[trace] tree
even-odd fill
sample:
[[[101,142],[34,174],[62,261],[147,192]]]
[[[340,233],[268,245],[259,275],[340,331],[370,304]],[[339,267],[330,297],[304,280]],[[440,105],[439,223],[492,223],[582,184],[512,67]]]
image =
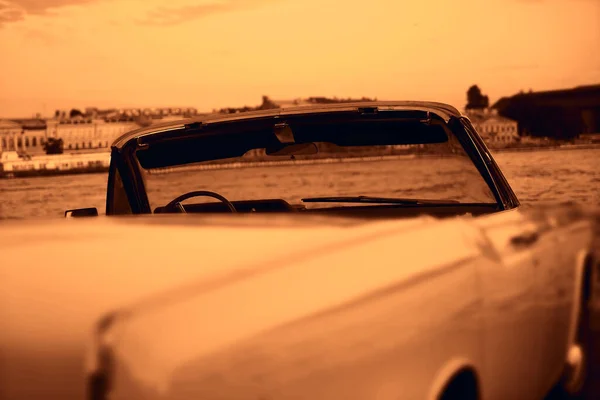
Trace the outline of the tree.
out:
[[[152,118],[151,118],[147,116],[139,116],[134,119],[137,124],[142,127],[147,127],[153,124]]]
[[[271,101],[269,97],[265,95],[263,95],[262,98],[262,104],[256,109],[263,110],[268,109],[272,109],[279,108],[279,106],[272,101]]]
[[[69,117],[72,118],[76,117],[77,116],[83,116],[83,114],[80,110],[76,109],[71,109],[70,114],[69,112]]]
[[[467,101],[466,109],[484,109],[489,107],[489,100],[487,95],[483,95],[480,89],[477,85],[473,85],[468,89],[467,93],[467,97],[468,103]]]
[[[53,138],[49,138],[46,142],[43,147],[46,153],[46,154],[50,155],[55,154],[62,154],[63,152],[63,140],[59,138],[60,139]]]

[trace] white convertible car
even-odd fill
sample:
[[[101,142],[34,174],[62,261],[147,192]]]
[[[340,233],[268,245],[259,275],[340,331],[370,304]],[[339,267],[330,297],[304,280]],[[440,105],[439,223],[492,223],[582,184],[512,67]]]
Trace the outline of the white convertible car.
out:
[[[592,250],[592,221],[573,204],[523,209],[490,154],[468,120],[452,107],[436,103],[390,102],[335,105],[204,117],[132,131],[113,143],[108,183],[106,217],[70,219],[58,222],[7,223],[0,229],[3,257],[0,314],[5,326],[0,333],[2,356],[0,397],[10,399],[83,397],[108,400],[267,399],[425,399],[541,399],[552,390],[560,396],[578,396],[586,382],[590,292],[596,271]],[[68,211],[74,217],[97,215],[95,208]],[[198,196],[211,198],[217,202],[185,201]]]

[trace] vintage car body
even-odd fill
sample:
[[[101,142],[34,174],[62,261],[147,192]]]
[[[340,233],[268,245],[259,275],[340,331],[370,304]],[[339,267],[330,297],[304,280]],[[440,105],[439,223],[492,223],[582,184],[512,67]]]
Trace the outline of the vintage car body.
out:
[[[592,231],[590,223],[569,208],[548,212],[518,211],[519,202],[486,147],[466,118],[452,107],[438,103],[380,102],[282,110],[214,117],[134,131],[115,141],[107,198],[107,214],[152,214],[143,168],[173,166],[202,159],[188,149],[195,137],[230,134],[236,130],[261,131],[241,124],[264,120],[267,127],[291,127],[292,135],[274,134],[282,144],[309,141],[306,126],[314,129],[335,119],[334,130],[343,136],[342,122],[383,124],[395,118],[443,128],[458,141],[493,194],[492,208],[482,209],[482,204],[422,203],[373,213],[374,208],[328,209],[325,215],[351,216],[372,222],[344,228],[333,241],[320,239],[318,244],[296,238],[292,231],[272,233],[290,244],[286,256],[275,255],[282,246],[272,246],[271,228],[251,227],[251,243],[260,248],[269,243],[268,260],[245,256],[233,266],[220,260],[228,251],[226,235],[211,230],[211,241],[200,241],[194,248],[208,264],[216,263],[215,272],[199,271],[197,283],[167,291],[115,310],[100,322],[90,355],[90,397],[118,399],[255,398],[434,399],[443,398],[526,399],[543,397],[558,381],[566,392],[578,393],[584,380],[586,313],[590,281]],[[216,196],[235,213],[245,202],[232,202]],[[292,222],[315,214],[287,211]],[[184,200],[185,194],[153,212],[166,211],[179,200]],[[206,143],[222,153],[218,139]],[[241,146],[240,154],[258,144]],[[238,252],[235,239],[231,251]],[[120,206],[117,198],[128,199]],[[447,218],[439,222],[430,216]]]
[[[209,116],[140,129],[127,134],[113,143],[107,190],[106,216],[55,221],[8,222],[0,226],[3,259],[11,261],[0,265],[0,347],[0,398],[25,400],[45,398],[134,399],[246,398],[305,399],[436,399],[440,398],[517,399],[540,398],[555,385],[565,393],[579,393],[585,380],[587,307],[593,273],[591,220],[573,204],[524,210],[470,122],[453,107],[433,102],[376,102]],[[276,152],[304,144],[305,124],[329,123],[331,117],[338,123],[399,123],[425,135],[423,142],[461,152],[461,161],[477,175],[467,175],[463,185],[477,180],[470,201],[418,200],[376,197],[334,198],[359,204],[355,207],[302,208],[281,199],[236,199],[219,203],[181,205],[180,195],[166,205],[171,190],[181,193],[182,183],[152,187],[152,175],[144,172],[203,160],[213,151],[203,140],[235,148],[220,157],[237,156],[253,146],[274,146]],[[260,133],[256,143],[241,141],[217,140],[237,129]],[[270,134],[273,127],[291,126],[299,135],[290,139],[284,133]],[[395,144],[421,143],[419,134],[411,134]],[[72,216],[98,215],[95,209],[70,210]],[[455,178],[442,168],[436,179],[451,180]],[[192,189],[205,188],[192,178]],[[427,191],[434,197],[443,185]],[[375,128],[382,141],[390,138]]]
[[[85,383],[102,398],[120,399],[185,398],[377,398],[436,398],[457,373],[476,378],[480,398],[535,398],[550,387],[564,369],[567,353],[582,323],[578,315],[587,301],[581,288],[591,282],[590,220],[573,207],[554,207],[547,210],[503,212],[480,217],[459,217],[440,220],[428,217],[383,221],[292,215],[203,216],[175,215],[76,219],[59,221],[7,222],[0,227],[5,263],[0,267],[2,296],[0,341],[2,360],[0,393],[3,399],[84,398]],[[106,365],[103,355],[108,347],[112,361]],[[110,397],[101,392],[108,377]]]
[[[580,339],[586,275],[590,273],[591,222],[568,208],[549,211],[498,213],[478,218],[466,217],[437,220],[427,217],[406,220],[351,224],[317,221],[298,221],[298,216],[282,217],[274,227],[268,217],[247,217],[244,223],[231,217],[213,221],[211,229],[200,229],[192,245],[187,235],[170,235],[169,271],[196,269],[196,278],[116,309],[99,323],[89,354],[90,398],[131,399],[234,399],[257,398],[298,399],[441,399],[453,380],[465,386],[448,398],[512,399],[541,399],[565,373],[568,355]],[[142,256],[146,266],[163,262]]]

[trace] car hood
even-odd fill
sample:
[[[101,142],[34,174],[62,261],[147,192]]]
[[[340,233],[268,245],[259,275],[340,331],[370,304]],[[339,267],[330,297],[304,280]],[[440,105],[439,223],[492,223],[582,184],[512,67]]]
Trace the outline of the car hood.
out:
[[[42,394],[48,395],[51,387],[73,387],[69,395],[80,399],[83,394],[83,364],[84,342],[91,338],[95,322],[107,312],[128,305],[136,305],[178,292],[193,291],[206,284],[219,284],[293,263],[301,264],[344,248],[351,248],[371,239],[433,223],[434,218],[426,217],[407,220],[367,223],[330,218],[226,217],[204,218],[163,216],[139,217],[106,217],[30,222],[5,222],[0,227],[0,244],[3,261],[0,266],[0,322],[0,351],[8,367],[1,372],[2,398],[43,398]],[[340,271],[323,263],[321,267],[324,278]],[[26,385],[34,377],[40,385]]]

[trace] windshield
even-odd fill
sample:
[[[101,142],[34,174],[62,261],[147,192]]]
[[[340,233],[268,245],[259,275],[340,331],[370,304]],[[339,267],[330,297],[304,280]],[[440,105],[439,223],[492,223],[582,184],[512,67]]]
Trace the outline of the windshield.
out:
[[[381,144],[381,138],[372,141],[377,145],[361,145],[340,141],[336,144],[324,141],[303,142],[302,146],[295,145],[276,152],[271,151],[264,146],[245,151],[242,156],[224,158],[158,168],[142,168],[151,209],[164,206],[177,197],[188,192],[201,190],[215,192],[232,202],[240,201],[280,199],[304,209],[374,205],[388,202],[392,199],[436,200],[442,203],[496,203],[493,194],[475,166],[458,141],[450,132],[443,139],[423,140],[428,143],[419,143],[418,135],[408,135],[393,144]],[[196,197],[185,201],[194,204],[219,201],[209,197]],[[154,161],[142,155],[140,165],[157,165]],[[224,153],[216,148],[215,154]],[[203,147],[204,152],[211,152]]]

